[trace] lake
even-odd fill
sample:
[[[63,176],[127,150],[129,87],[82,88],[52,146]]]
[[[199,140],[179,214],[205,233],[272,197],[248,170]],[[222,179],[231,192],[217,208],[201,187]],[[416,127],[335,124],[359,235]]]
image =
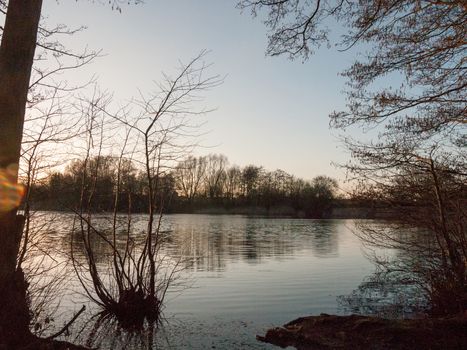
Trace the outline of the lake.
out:
[[[337,297],[351,293],[376,268],[365,258],[361,243],[353,232],[356,228],[354,220],[320,220],[252,217],[224,215],[165,215],[163,225],[169,232],[170,239],[165,254],[176,254],[181,251],[194,262],[182,273],[185,288],[168,293],[164,314],[166,321],[150,340],[156,349],[266,349],[275,347],[255,341],[256,334],[264,334],[267,328],[281,325],[298,317],[323,313],[342,314],[346,312],[338,303]],[[92,315],[96,308],[86,300],[74,274],[69,271],[68,277],[61,284],[61,302],[54,320],[57,328],[70,319],[72,313],[87,303],[88,309],[73,326],[70,334],[63,339],[84,344],[92,332]],[[73,218],[71,214],[49,213],[42,216],[42,220],[53,218],[47,231],[40,234],[41,244],[49,247],[48,254],[57,261],[65,264]],[[110,323],[105,328],[101,328],[90,345],[100,345],[102,349],[135,349],[144,348],[141,344],[148,341],[148,334],[133,338],[119,331]],[[145,221],[144,216],[135,216],[134,221],[143,225]]]

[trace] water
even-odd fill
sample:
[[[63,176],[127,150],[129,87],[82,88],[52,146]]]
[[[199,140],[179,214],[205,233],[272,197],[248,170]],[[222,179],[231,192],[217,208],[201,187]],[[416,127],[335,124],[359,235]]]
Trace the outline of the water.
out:
[[[175,254],[181,251],[195,260],[183,273],[185,290],[168,293],[164,314],[167,320],[162,329],[158,331],[153,340],[156,349],[267,349],[273,347],[256,341],[255,334],[264,334],[267,328],[281,325],[298,317],[323,313],[341,314],[345,312],[338,304],[337,297],[351,293],[369,275],[374,271],[374,267],[364,256],[361,243],[353,233],[355,226],[353,220],[319,220],[276,218],[259,218],[239,216],[185,215],[169,215],[164,218],[164,228],[170,230],[170,242],[166,249],[166,254]],[[48,231],[41,239],[52,249],[60,246],[64,251],[69,245],[69,234],[72,223],[72,215],[58,214]],[[94,343],[108,349],[121,348],[143,348],[138,339],[130,339],[125,335],[113,332],[112,326],[108,326],[105,332],[101,331]],[[76,293],[81,288],[71,273],[67,281],[60,308],[61,319],[87,301]],[[92,305],[88,305],[89,312],[74,327],[67,340],[84,342],[90,330],[78,334],[78,326],[91,324]],[[144,216],[136,217],[144,227]],[[57,254],[55,260],[65,259]]]

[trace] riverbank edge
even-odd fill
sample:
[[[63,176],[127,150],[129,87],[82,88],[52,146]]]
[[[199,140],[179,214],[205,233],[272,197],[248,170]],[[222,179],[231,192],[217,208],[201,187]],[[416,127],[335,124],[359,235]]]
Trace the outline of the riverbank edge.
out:
[[[430,349],[467,349],[467,314],[448,318],[432,318],[393,320],[367,316],[352,315],[348,316],[341,316],[322,314],[318,316],[301,317],[282,326],[269,329],[264,336],[257,336],[258,340],[284,348],[291,346],[299,350],[356,349],[386,349],[397,350]]]
[[[165,212],[164,215],[177,214],[206,215],[227,215],[272,218],[288,218],[311,219],[370,219],[393,220],[395,215],[386,210],[377,210],[365,207],[353,208],[346,208],[338,207],[334,208],[329,212],[319,217],[309,216],[302,212],[293,212],[287,209],[273,208],[269,210],[259,207],[241,207],[233,208],[212,207],[202,209],[182,211],[173,211]],[[32,209],[36,211],[51,212],[74,213],[67,208],[46,208],[38,206]],[[145,212],[136,212],[132,214],[145,214]],[[97,211],[95,214],[110,213]]]

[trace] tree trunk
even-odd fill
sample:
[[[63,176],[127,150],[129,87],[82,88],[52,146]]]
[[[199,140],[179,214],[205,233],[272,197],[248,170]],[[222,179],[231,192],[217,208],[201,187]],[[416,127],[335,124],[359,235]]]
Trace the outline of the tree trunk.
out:
[[[41,10],[42,0],[10,0],[8,6],[0,50],[0,170],[4,170],[8,167],[17,167],[19,163],[26,102],[37,37],[37,33]],[[0,207],[0,348],[5,345],[9,350],[17,347],[28,328],[29,316],[26,299],[26,285],[22,271],[16,271],[16,262],[22,231],[23,220],[21,216],[17,216],[17,210],[2,211]],[[16,173],[12,181],[18,181]]]

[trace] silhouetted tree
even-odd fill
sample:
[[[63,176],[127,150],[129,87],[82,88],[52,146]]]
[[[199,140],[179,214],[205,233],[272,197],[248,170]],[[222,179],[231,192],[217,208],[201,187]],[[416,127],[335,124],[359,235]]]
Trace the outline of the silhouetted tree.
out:
[[[225,189],[224,187],[224,192],[229,200],[233,202],[233,199],[241,194],[241,186],[242,172],[238,166],[232,166],[226,170],[225,174],[226,178],[224,183]]]
[[[205,178],[205,187],[206,193],[209,198],[214,199],[221,197],[223,194],[224,184],[226,175],[225,174],[225,170],[228,164],[227,158],[223,155],[212,154],[207,156],[207,164]]]
[[[310,205],[310,215],[314,217],[321,217],[329,212],[332,206],[338,188],[338,184],[336,180],[326,176],[318,176],[313,179],[311,183],[311,187],[309,192],[311,196]]]
[[[394,195],[398,194],[393,208],[398,218],[406,224],[428,228],[437,243],[430,252],[437,252],[428,259],[431,269],[423,271],[425,285],[434,311],[442,314],[466,310],[467,289],[465,268],[466,214],[461,208],[465,202],[462,198],[467,175],[465,147],[466,101],[466,51],[467,5],[463,0],[440,1],[379,0],[362,2],[354,1],[307,1],[301,0],[267,1],[245,0],[238,3],[241,8],[250,8],[255,14],[264,9],[267,13],[266,24],[270,30],[268,54],[274,55],[287,54],[292,58],[301,57],[306,58],[315,48],[329,40],[327,22],[337,19],[346,29],[339,43],[342,49],[349,49],[361,43],[369,44],[361,60],[355,62],[343,73],[349,80],[348,101],[347,110],[331,114],[331,126],[339,128],[358,127],[366,129],[375,128],[380,131],[376,139],[368,142],[356,141],[347,136],[344,141],[355,160],[346,166],[352,176],[359,179],[373,190],[366,193],[368,199],[378,198],[394,203]],[[390,238],[385,229],[377,230],[367,229],[367,238],[382,243],[395,244],[404,249],[416,250],[418,243],[412,240],[402,241]],[[412,265],[412,272],[418,273],[417,265]]]
[[[281,215],[304,215],[310,217],[325,217],[330,214],[337,195],[337,181],[325,176],[319,176],[309,181],[298,179],[282,170],[270,172],[255,166],[248,166],[243,169],[237,166],[225,167],[228,162],[227,157],[222,155],[211,155],[197,158],[191,156],[177,163],[173,170],[160,175],[157,180],[160,187],[158,194],[171,198],[162,209],[166,212],[190,212],[194,210],[206,208],[231,208],[251,205],[264,208],[268,212],[272,209],[286,209]],[[94,211],[112,212],[115,208],[114,197],[119,196],[117,211],[126,213],[130,208],[134,212],[145,212],[148,208],[144,199],[147,194],[148,188],[143,172],[138,167],[134,160],[108,156],[97,156],[87,159],[73,160],[62,173],[55,173],[40,184],[36,185],[34,200],[40,208],[67,210],[78,207],[80,201],[79,194],[83,185],[85,189],[85,204],[87,196],[92,195],[92,200],[88,209]],[[262,169],[251,184],[250,197],[245,196],[246,183],[243,175],[251,169]],[[94,174],[83,183],[83,173]]]
[[[242,172],[242,179],[244,195],[250,202],[252,198],[258,184],[259,179],[262,168],[253,165],[249,165],[244,168]]]
[[[8,181],[16,185],[19,165],[24,118],[30,77],[34,55],[42,1],[11,0],[9,3],[0,48],[0,138],[2,143],[0,149],[0,171],[5,174],[10,168]],[[16,348],[27,336],[29,332],[29,313],[26,301],[26,287],[22,271],[17,271],[16,266],[24,220],[22,216],[17,216],[17,208],[0,208],[0,293],[2,297],[0,301],[0,344],[8,348]]]
[[[123,327],[143,327],[146,320],[151,324],[159,321],[165,296],[171,284],[178,276],[181,259],[169,259],[164,255],[162,247],[167,235],[161,228],[163,211],[175,194],[174,179],[170,173],[173,163],[186,148],[186,142],[177,144],[178,137],[185,134],[184,130],[190,127],[188,117],[205,113],[204,109],[194,109],[193,104],[199,100],[199,94],[219,85],[222,81],[218,76],[205,76],[207,67],[203,59],[206,52],[202,52],[186,64],[181,63],[178,73],[174,76],[164,75],[164,81],[157,85],[158,89],[150,98],[141,97],[142,101],[134,102],[132,112],[121,110],[115,113],[109,113],[107,105],[100,106],[93,100],[89,101],[91,113],[87,114],[89,122],[86,157],[77,163],[82,180],[78,220],[78,232],[85,249],[85,260],[83,264],[73,257],[73,265],[83,288],[89,297],[101,307],[103,312],[116,317]],[[146,212],[146,228],[143,232],[134,230],[131,203],[123,223],[118,213],[122,187],[125,179],[124,168],[131,170],[131,163],[123,160],[128,151],[139,166]],[[118,122],[126,130],[119,157],[103,156],[101,153],[107,140],[108,118]],[[99,228],[95,223],[94,210],[100,210],[99,203],[106,202],[113,197],[111,206],[113,214],[110,228]],[[110,249],[111,253],[98,263],[94,243],[96,239]],[[118,236],[124,236],[123,242],[118,245]]]
[[[174,173],[174,177],[177,187],[182,195],[188,200],[189,204],[192,204],[195,196],[199,194],[202,184],[203,179],[205,175],[207,163],[205,157],[200,157],[196,158],[191,156],[186,159],[178,163],[175,169]]]
[[[4,15],[5,25],[0,27],[2,31],[0,49],[0,138],[2,142],[0,149],[0,190],[3,198],[7,195],[14,199],[23,193],[21,188],[17,183],[26,106],[29,91],[36,87],[41,85],[41,81],[53,74],[54,70],[46,72],[39,70],[41,76],[31,84],[30,80],[36,46],[53,51],[55,60],[65,53],[57,43],[39,40],[47,37],[60,30],[56,29],[51,31],[39,26],[41,15],[42,1],[12,0],[0,0],[0,12]],[[0,316],[0,345],[13,349],[33,341],[28,330],[29,322],[29,316],[26,303],[26,286],[20,266],[16,266],[23,230],[24,216],[17,216],[17,209],[19,202],[13,204],[9,202],[3,207],[3,200],[0,210],[0,293],[3,297],[0,302],[2,312]],[[119,0],[113,0],[112,6],[120,11]],[[72,345],[58,342],[56,347],[65,347]]]

